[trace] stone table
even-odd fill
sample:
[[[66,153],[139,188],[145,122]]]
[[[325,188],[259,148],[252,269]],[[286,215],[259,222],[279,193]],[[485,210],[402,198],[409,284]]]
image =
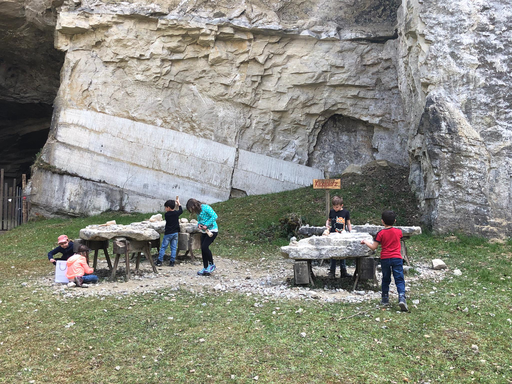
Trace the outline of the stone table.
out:
[[[94,246],[95,242],[102,242],[108,246],[108,240],[114,240],[114,253],[116,256],[113,268],[108,257],[108,252],[104,252],[112,272],[111,278],[114,279],[121,254],[124,254],[126,265],[126,279],[129,280],[130,276],[130,260],[127,253],[137,254],[136,269],[138,270],[142,253],[144,253],[151,265],[154,272],[158,273],[151,254],[151,248],[159,248],[160,242],[160,234],[154,229],[150,227],[150,222],[134,223],[127,225],[116,224],[114,220],[105,224],[95,225],[90,225],[85,228],[80,230],[80,238],[85,242],[86,246],[90,244]],[[96,265],[97,251],[95,251],[94,265]]]
[[[404,241],[414,235],[418,235],[422,233],[421,227],[417,226],[394,226],[402,231],[403,237],[401,241],[401,252],[403,257],[407,264],[410,264],[406,245]],[[383,225],[374,225],[366,224],[364,225],[352,225],[352,232],[359,233],[368,233],[372,236],[373,240],[379,231],[385,228]],[[311,226],[307,225],[299,228],[299,233],[303,235],[310,236],[314,235],[319,236],[326,230],[326,226]]]
[[[360,241],[364,240],[372,240],[372,236],[368,233],[345,232],[341,233],[332,233],[327,236],[313,236],[298,241],[293,237],[289,245],[281,247],[281,252],[284,257],[295,260],[294,267],[295,280],[297,284],[302,284],[313,283],[313,276],[311,268],[311,260],[338,259],[344,259],[351,258],[356,259],[356,269],[354,289],[357,285],[359,279],[363,278],[364,263],[372,264],[372,278],[376,281],[373,259],[361,261],[364,258],[368,259],[374,252]]]

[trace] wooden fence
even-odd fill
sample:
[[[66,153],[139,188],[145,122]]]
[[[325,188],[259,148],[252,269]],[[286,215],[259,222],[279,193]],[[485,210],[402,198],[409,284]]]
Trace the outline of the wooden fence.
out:
[[[0,230],[9,230],[27,222],[28,216],[28,204],[26,198],[22,192],[26,185],[26,175],[22,175],[21,187],[17,186],[17,180],[13,178],[12,183],[5,182],[4,177],[4,171],[2,168],[0,171]]]

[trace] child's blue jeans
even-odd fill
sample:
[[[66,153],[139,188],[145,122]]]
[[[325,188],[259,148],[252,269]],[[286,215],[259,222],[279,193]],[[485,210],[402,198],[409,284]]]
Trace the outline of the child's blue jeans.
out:
[[[399,295],[405,295],[405,282],[403,268],[403,259],[399,258],[390,258],[386,259],[381,259],[382,275],[382,294],[388,294],[389,290],[389,286],[391,282],[391,274],[393,274],[394,279],[397,290]]]
[[[161,247],[159,253],[158,257],[158,261],[162,262],[166,250],[170,243],[171,252],[171,256],[170,261],[175,261],[178,239],[178,232],[170,234],[164,235]]]
[[[335,259],[331,259],[330,262],[330,272],[333,274],[335,274],[336,269],[336,265],[339,260],[340,265],[340,272],[343,272],[344,269],[346,269],[346,263],[345,259],[340,259],[340,260]]]
[[[88,283],[86,284],[93,283],[97,283],[99,279],[98,278],[96,275],[92,274],[87,274],[83,276],[83,283]]]

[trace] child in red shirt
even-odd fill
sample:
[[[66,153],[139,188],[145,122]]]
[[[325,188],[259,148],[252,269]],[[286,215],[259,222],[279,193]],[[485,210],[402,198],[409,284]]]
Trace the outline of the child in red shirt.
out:
[[[389,287],[391,280],[391,274],[393,274],[399,297],[399,306],[402,311],[408,311],[405,294],[405,282],[403,270],[403,259],[401,253],[401,239],[403,235],[401,230],[393,227],[396,221],[396,214],[392,211],[384,211],[382,214],[382,222],[385,228],[376,234],[375,241],[371,243],[366,240],[362,240],[360,244],[366,244],[370,249],[375,250],[380,243],[381,249],[382,285],[382,298],[381,305],[389,305]]]

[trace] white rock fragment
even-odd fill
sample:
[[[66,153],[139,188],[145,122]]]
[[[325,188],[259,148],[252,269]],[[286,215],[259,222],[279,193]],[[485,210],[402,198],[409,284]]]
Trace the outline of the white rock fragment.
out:
[[[432,269],[436,270],[440,270],[448,268],[447,267],[447,265],[440,259],[433,259],[432,262]]]

